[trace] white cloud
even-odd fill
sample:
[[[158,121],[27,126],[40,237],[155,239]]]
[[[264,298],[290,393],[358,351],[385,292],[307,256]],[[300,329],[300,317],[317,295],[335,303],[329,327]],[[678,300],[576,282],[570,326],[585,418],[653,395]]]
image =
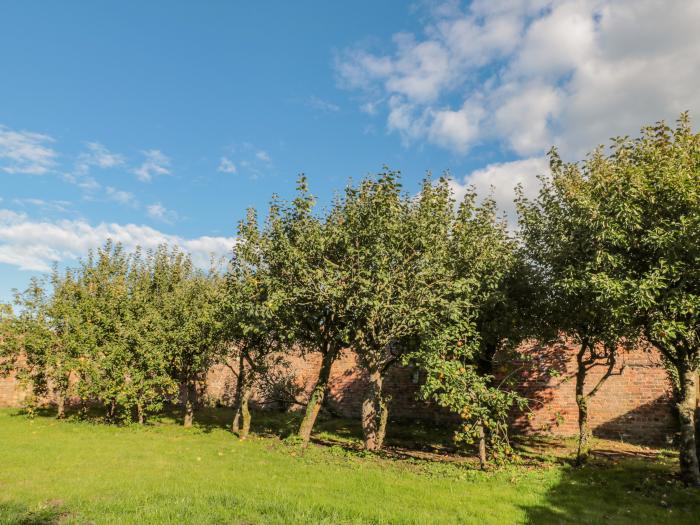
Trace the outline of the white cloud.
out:
[[[105,169],[109,169],[125,165],[125,160],[123,156],[112,152],[99,142],[90,142],[86,144],[86,150],[78,155],[72,172],[62,174],[63,180],[75,185],[86,192],[91,193],[101,190],[102,186],[91,174],[92,168]],[[115,195],[113,195],[108,187],[107,192],[109,197],[114,199]]]
[[[453,180],[450,183],[455,196],[459,201],[463,198],[468,187],[472,186],[481,197],[492,196],[500,209],[505,213],[512,225],[516,222],[517,216],[514,201],[516,195],[514,190],[518,184],[522,185],[526,197],[531,198],[536,197],[539,187],[537,176],[549,173],[549,167],[548,160],[544,157],[535,157],[526,159],[508,162],[491,164],[483,168],[474,171],[464,177],[461,181]]]
[[[387,91],[405,96],[409,99],[418,102],[428,102],[434,100],[448,84],[451,78],[448,50],[441,43],[430,40],[417,42],[412,35],[401,33],[394,36],[394,41],[398,49],[398,57],[392,61],[385,79],[385,86]]]
[[[143,152],[145,158],[144,162],[133,171],[142,182],[149,182],[154,176],[161,175],[166,175],[170,174],[170,159],[159,150],[147,150]]]
[[[33,206],[43,210],[60,212],[61,213],[65,213],[69,211],[72,206],[71,202],[63,200],[47,200],[35,198],[15,198],[12,202],[20,206]]]
[[[174,223],[178,219],[178,215],[175,211],[167,209],[160,203],[155,203],[147,206],[147,212],[149,216],[157,220],[170,224]]]
[[[61,175],[63,180],[80,188],[88,192],[92,192],[101,188],[101,184],[96,181],[93,177],[84,173],[80,173],[78,169],[73,173],[64,173]]]
[[[444,147],[463,153],[467,151],[479,135],[479,123],[483,116],[483,109],[477,104],[467,101],[460,110],[442,109],[433,112],[430,127],[428,131],[428,136],[431,141]]]
[[[340,107],[333,103],[325,100],[313,95],[306,100],[306,105],[313,109],[317,110],[324,113],[335,113],[340,111]]]
[[[561,74],[565,74],[589,59],[596,51],[596,30],[594,18],[596,10],[595,4],[587,2],[569,1],[555,7],[550,14],[535,19],[528,28],[518,51],[511,64],[512,72],[517,74],[550,77],[554,80]]]
[[[360,106],[360,110],[365,113],[369,115],[374,115],[377,113],[378,109],[378,102],[370,101],[364,103]]]
[[[0,262],[12,265],[24,270],[48,272],[53,262],[71,262],[85,255],[89,249],[99,247],[109,238],[124,245],[126,249],[132,250],[137,246],[147,249],[152,249],[163,243],[178,246],[192,255],[195,264],[204,268],[208,267],[211,256],[227,258],[236,240],[231,237],[219,237],[205,236],[189,239],[174,235],[166,234],[148,226],[132,224],[102,223],[94,225],[82,220],[64,220],[52,222],[32,220],[25,214],[0,208]]]
[[[393,96],[388,100],[389,112],[387,118],[387,126],[389,130],[398,132],[407,144],[416,140],[426,133],[427,127],[428,110],[419,108],[416,104],[407,103],[402,97]]]
[[[476,0],[463,8],[455,1],[433,5],[421,34],[396,33],[391,52],[373,52],[366,48],[348,50],[336,59],[336,69],[342,86],[362,93],[362,110],[371,114],[384,110],[388,129],[401,135],[405,142],[427,141],[464,155],[477,142],[493,141],[522,156],[540,155],[554,144],[565,154],[578,158],[613,135],[635,134],[641,126],[661,119],[674,120],[684,109],[700,115],[700,97],[696,96],[700,78],[700,2],[666,2],[659,0],[516,0],[500,1]]]
[[[512,150],[521,155],[527,155],[544,151],[550,149],[553,139],[549,122],[561,107],[563,95],[555,87],[544,84],[525,85],[519,83],[503,86],[495,96],[503,101],[493,111],[493,129],[508,145]]]
[[[270,163],[271,162],[271,158],[267,152],[263,150],[258,150],[255,155],[257,159],[261,161],[266,163]]]
[[[221,157],[219,165],[217,171],[224,173],[236,173],[237,169],[236,165],[229,159],[226,157]]]
[[[82,153],[78,156],[77,166],[76,168],[79,174],[87,174],[92,166],[103,169],[108,169],[123,165],[125,161],[123,156],[110,151],[103,145],[97,142],[87,143],[87,151]]]
[[[108,186],[105,191],[109,199],[124,205],[136,205],[136,200],[134,196],[131,192],[120,190],[110,186]]]
[[[0,170],[9,173],[19,173],[37,175],[45,174],[53,169],[56,164],[57,152],[50,146],[54,141],[53,137],[43,134],[25,131],[14,131],[0,124]]]
[[[247,141],[245,141],[231,145],[226,148],[226,155],[222,157],[219,162],[218,171],[226,173],[240,173],[252,180],[256,180],[273,169],[274,165],[272,157],[267,150],[260,147],[260,146]],[[237,158],[235,163],[230,159]]]

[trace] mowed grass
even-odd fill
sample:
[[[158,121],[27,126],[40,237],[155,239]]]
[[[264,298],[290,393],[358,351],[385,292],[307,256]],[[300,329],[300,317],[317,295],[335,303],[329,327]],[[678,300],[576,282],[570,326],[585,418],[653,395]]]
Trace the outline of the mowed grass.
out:
[[[471,462],[438,453],[416,455],[397,445],[410,442],[410,427],[397,427],[388,456],[368,456],[353,450],[358,438],[356,425],[334,419],[323,423],[319,436],[325,445],[315,444],[305,451],[279,438],[295,424],[293,416],[256,415],[258,435],[241,442],[222,426],[229,415],[224,411],[203,419],[204,423],[186,431],[167,417],[147,427],[119,427],[74,420],[59,422],[45,415],[30,419],[11,410],[0,411],[0,523],[25,524],[57,523],[134,524],[164,523],[223,524],[502,524],[517,523],[700,524],[700,492],[682,487],[672,477],[677,462],[673,454],[652,450],[626,459],[614,451],[583,469],[574,468],[560,457],[568,451],[540,443],[530,448],[522,465],[484,473],[474,469]]]

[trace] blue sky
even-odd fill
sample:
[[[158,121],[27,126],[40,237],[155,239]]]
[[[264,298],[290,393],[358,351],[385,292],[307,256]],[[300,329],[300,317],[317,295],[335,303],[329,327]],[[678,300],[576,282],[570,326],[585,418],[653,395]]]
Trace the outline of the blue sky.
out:
[[[314,193],[325,202],[350,179],[378,171],[385,164],[404,172],[407,189],[413,191],[426,171],[451,170],[457,195],[470,183],[483,192],[493,191],[507,213],[514,183],[522,182],[536,192],[535,175],[546,170],[544,152],[555,143],[573,160],[616,133],[634,133],[641,125],[697,107],[699,10],[690,3],[672,13],[660,2],[551,1],[457,2],[212,2],[40,2],[4,2],[0,16],[0,301],[53,263],[70,264],[109,235],[130,245],[167,241],[181,244],[203,260],[208,252],[224,253],[247,206],[264,209],[273,192],[290,197],[298,172],[307,173]],[[661,78],[669,73],[676,79],[672,88]],[[674,27],[672,38],[663,28]]]

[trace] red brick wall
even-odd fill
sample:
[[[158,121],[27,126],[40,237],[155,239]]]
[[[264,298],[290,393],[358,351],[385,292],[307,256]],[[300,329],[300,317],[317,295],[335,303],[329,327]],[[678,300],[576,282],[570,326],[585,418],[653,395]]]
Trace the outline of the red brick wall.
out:
[[[6,377],[0,377],[0,407],[16,407],[21,406],[26,396],[26,392],[20,386],[14,376],[14,373]]]
[[[353,353],[346,351],[333,363],[328,398],[328,408],[336,414],[348,417],[359,416],[367,379],[359,368],[356,357]],[[391,414],[396,417],[410,417],[418,415],[423,418],[429,418],[435,416],[435,410],[416,399],[418,380],[415,369],[410,367],[395,367],[389,374],[385,382],[386,391],[390,398]],[[300,402],[305,402],[312,389],[317,378],[321,362],[320,354],[312,354],[305,357],[295,356],[289,359],[289,369],[304,392],[300,397]],[[227,403],[232,399],[236,382],[234,373],[227,366],[217,365],[209,372],[206,383],[206,395],[210,401],[220,401]]]
[[[612,376],[607,379],[589,403],[589,422],[594,435],[628,441],[664,443],[670,441],[675,431],[676,425],[671,402],[671,387],[659,353],[653,348],[638,348],[629,352],[621,351]],[[578,415],[575,397],[576,347],[569,345],[543,348],[533,347],[522,349],[525,354],[529,353],[534,357],[533,361],[521,375],[518,390],[531,400],[529,414],[521,414],[514,420],[517,426],[527,431],[547,432],[559,435],[575,435],[578,431]],[[598,366],[588,372],[584,391],[588,393],[605,373],[606,366]]]
[[[610,377],[590,403],[589,418],[594,434],[610,438],[644,442],[667,442],[672,436],[676,426],[670,402],[670,387],[658,353],[653,350],[638,349],[621,355],[614,375]],[[559,435],[575,435],[577,431],[577,409],[574,395],[575,347],[550,347],[534,351],[532,346],[522,348],[523,353],[533,355],[534,359],[519,375],[519,390],[532,401],[530,414],[517,414],[514,419],[515,426],[525,432],[544,432]],[[353,354],[346,351],[333,366],[328,407],[336,414],[352,417],[358,417],[366,382]],[[390,408],[392,417],[444,419],[445,413],[416,400],[418,381],[414,368],[395,367],[385,382],[387,392],[391,397]],[[206,395],[210,400],[229,404],[235,388],[235,376],[229,368],[219,365],[210,371],[206,385]],[[296,382],[309,394],[320,368],[320,356],[313,355],[306,358],[293,357],[290,368],[296,378]],[[0,379],[0,406],[18,406],[24,397],[13,378]],[[604,372],[603,367],[597,367],[588,374],[587,389],[591,387]]]

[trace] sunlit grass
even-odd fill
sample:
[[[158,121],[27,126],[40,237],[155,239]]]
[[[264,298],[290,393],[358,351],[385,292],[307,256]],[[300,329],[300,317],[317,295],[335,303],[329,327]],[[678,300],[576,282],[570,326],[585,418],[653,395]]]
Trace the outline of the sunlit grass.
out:
[[[13,410],[0,411],[0,523],[163,523],[298,524],[601,523],[697,523],[700,512],[700,497],[696,492],[679,487],[670,476],[676,459],[661,455],[655,459],[602,459],[582,470],[572,468],[562,461],[534,462],[485,473],[472,469],[470,461],[441,461],[439,454],[426,459],[399,454],[400,448],[384,457],[368,456],[357,451],[357,426],[341,420],[324,421],[319,435],[327,445],[313,445],[305,451],[282,438],[296,426],[294,415],[265,415],[256,419],[259,436],[242,442],[224,429],[229,413],[223,410],[202,414],[200,425],[186,431],[167,416],[147,427],[119,427],[73,420],[60,422],[44,415],[31,420]],[[394,444],[411,439],[411,427],[396,428]],[[422,440],[430,435],[422,429]]]

